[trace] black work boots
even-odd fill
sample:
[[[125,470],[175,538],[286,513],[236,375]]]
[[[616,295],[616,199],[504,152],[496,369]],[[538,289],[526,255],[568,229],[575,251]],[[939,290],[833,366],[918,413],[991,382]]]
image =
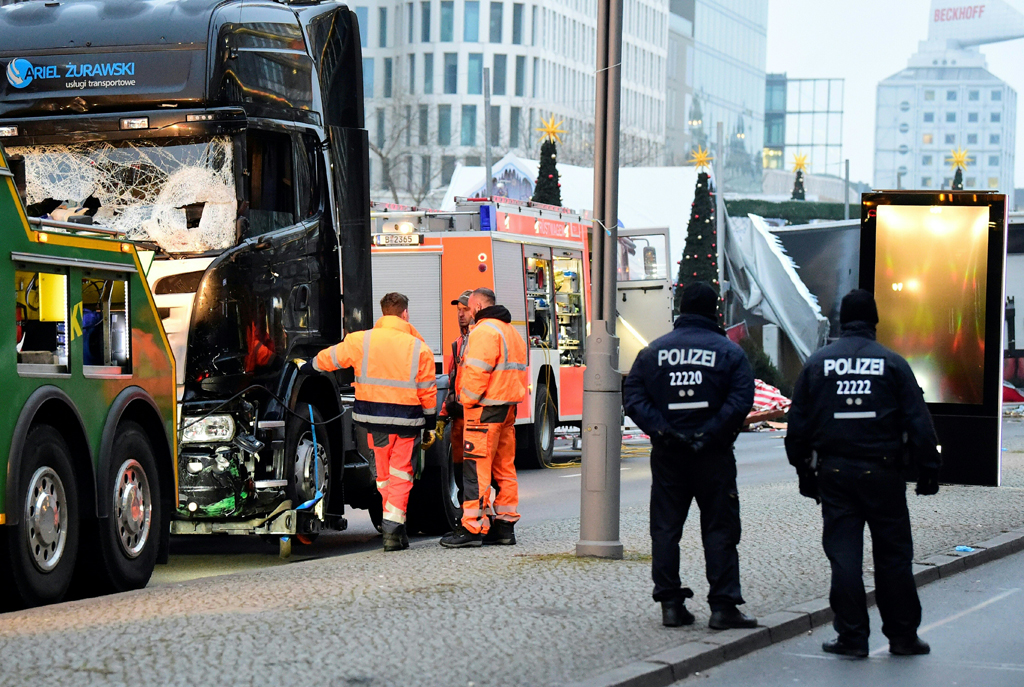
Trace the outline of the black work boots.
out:
[[[865,646],[855,645],[847,642],[838,637],[824,642],[822,646],[822,650],[827,653],[857,658],[867,658],[869,649]]]
[[[494,544],[499,545],[516,545],[516,539],[514,529],[514,523],[502,520],[494,520],[491,525],[488,534],[483,537],[483,544],[490,545]]]
[[[678,598],[661,601],[662,611],[663,625],[667,627],[678,627],[688,625],[692,625],[695,621],[695,617],[685,606],[685,602],[683,598]]]
[[[890,639],[889,644],[889,652],[894,655],[922,655],[930,653],[930,646],[916,635],[908,639]]]
[[[757,622],[756,618],[745,615],[735,607],[719,610],[712,612],[709,622],[709,628],[717,630],[721,630],[739,628],[753,628],[757,627]]]
[[[397,551],[409,548],[409,540],[407,534],[405,525],[384,519],[382,523],[382,529],[384,548],[385,552]]]
[[[444,536],[440,541],[441,546],[448,548],[457,548],[478,547],[482,546],[484,536],[479,533],[472,533],[460,524],[455,527],[454,531]]]

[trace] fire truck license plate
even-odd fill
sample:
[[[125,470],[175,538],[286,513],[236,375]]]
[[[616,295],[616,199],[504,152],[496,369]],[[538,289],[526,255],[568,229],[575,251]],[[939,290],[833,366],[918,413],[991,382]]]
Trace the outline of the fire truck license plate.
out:
[[[420,245],[422,242],[422,236],[418,234],[383,233],[374,235],[374,239],[375,245],[382,246],[403,246]]]

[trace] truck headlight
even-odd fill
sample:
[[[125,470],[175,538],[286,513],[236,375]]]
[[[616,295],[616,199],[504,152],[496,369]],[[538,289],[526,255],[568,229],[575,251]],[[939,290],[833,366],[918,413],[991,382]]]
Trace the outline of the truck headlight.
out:
[[[222,415],[212,415],[201,419],[191,418],[185,418],[184,427],[182,434],[182,443],[194,443],[227,442],[234,438],[236,427],[232,416],[224,414]]]

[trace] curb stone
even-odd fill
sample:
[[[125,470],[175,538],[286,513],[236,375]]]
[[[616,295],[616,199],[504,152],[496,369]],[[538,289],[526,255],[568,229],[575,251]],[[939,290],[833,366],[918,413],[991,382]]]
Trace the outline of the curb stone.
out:
[[[600,674],[585,680],[567,684],[563,687],[665,687],[692,675],[793,637],[831,622],[833,615],[827,596],[798,604],[759,619],[758,628],[725,630],[698,640],[667,649],[641,660]],[[934,555],[913,564],[914,579],[919,587],[977,566],[1024,550],[1024,527],[995,536],[974,546],[974,552],[955,552]],[[866,587],[869,607],[875,604],[874,589]]]

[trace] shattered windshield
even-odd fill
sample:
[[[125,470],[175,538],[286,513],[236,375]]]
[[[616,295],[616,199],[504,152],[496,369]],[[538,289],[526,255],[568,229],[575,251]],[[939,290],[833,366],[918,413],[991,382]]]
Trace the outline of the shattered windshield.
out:
[[[227,248],[235,243],[237,208],[232,139],[228,137],[156,140],[107,141],[9,148],[9,154],[23,158],[24,186],[29,214],[64,221],[76,221],[76,216],[90,216],[94,224],[124,232],[127,238],[154,242],[167,252],[194,253]]]

